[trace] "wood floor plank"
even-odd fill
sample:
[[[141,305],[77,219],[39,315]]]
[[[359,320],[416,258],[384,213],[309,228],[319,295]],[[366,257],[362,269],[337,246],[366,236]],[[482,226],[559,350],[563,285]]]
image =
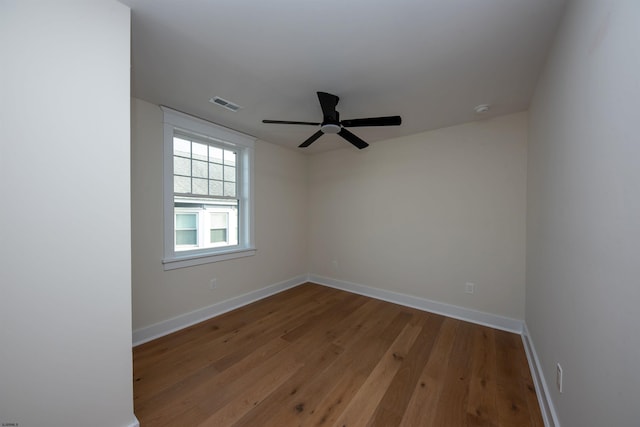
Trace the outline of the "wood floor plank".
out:
[[[457,330],[461,322],[448,318],[443,320],[431,354],[415,386],[414,391],[399,425],[405,427],[420,426],[432,426],[441,392],[445,387],[445,377]]]
[[[272,339],[288,332],[288,330],[306,321],[310,314],[317,313],[330,309],[332,305],[319,304],[312,300],[297,305],[286,310],[276,309],[269,300],[265,305],[269,310],[260,310],[262,317],[246,322],[240,326],[235,323],[235,328],[213,336],[209,334],[210,326],[204,329],[205,335],[209,336],[208,341],[193,340],[189,351],[173,351],[172,357],[165,357],[161,363],[153,359],[149,362],[153,365],[144,369],[138,369],[139,364],[134,364],[134,375],[137,385],[134,401],[153,396],[148,390],[159,391],[175,383],[180,379],[212,364],[219,370],[223,370],[227,366]],[[167,366],[172,368],[167,372]]]
[[[280,389],[273,393],[263,405],[241,420],[243,426],[257,425],[268,420],[268,425],[278,426],[283,425],[296,425],[308,414],[319,410],[315,405],[319,396],[313,393],[313,389],[320,390],[323,385],[318,386],[319,378],[334,379],[336,375],[340,375],[342,370],[339,365],[314,363],[311,359],[308,365],[308,371],[292,379]],[[346,348],[339,360],[351,363],[357,359],[357,355],[365,349],[376,356],[371,358],[371,365],[380,360],[380,346],[386,350],[398,333],[409,322],[409,316],[400,312],[395,317],[385,318],[389,324],[383,329],[373,333],[383,338],[376,340],[367,339],[367,345],[357,346]],[[317,351],[313,348],[306,350],[309,359],[313,358]],[[304,342],[297,342],[296,345],[308,345]],[[388,316],[396,312],[389,310]],[[330,388],[326,387],[324,391],[328,392]],[[305,349],[300,347],[298,351],[302,351]],[[334,369],[338,365],[338,370]]]
[[[325,337],[329,335],[331,326],[350,314],[361,306],[367,302],[366,298],[359,295],[352,294],[344,297],[340,304],[336,304],[325,311],[308,317],[306,321],[282,336],[286,341],[294,342],[299,339],[312,340],[315,338],[319,338],[318,333]]]
[[[399,313],[397,307],[390,305],[385,305],[376,312],[375,322],[370,322],[374,327],[361,328],[361,334],[354,336],[353,340],[345,343],[346,348],[342,358],[332,365],[321,375],[315,381],[321,385],[313,384],[309,391],[309,397],[300,396],[299,401],[308,403],[309,410],[301,414],[297,425],[311,426],[320,425],[332,425],[344,410],[367,379],[375,367],[401,331],[410,322],[411,316],[403,311]],[[314,388],[324,390],[314,396]]]
[[[385,392],[373,418],[369,421],[368,425],[384,427],[391,425],[399,425],[411,398],[421,372],[427,363],[444,318],[426,313],[421,313],[416,316],[420,319],[421,331],[414,344],[402,361],[400,368]]]
[[[385,316],[389,315],[391,318],[400,311],[397,308],[378,300],[368,299],[366,303],[361,306],[350,315],[349,323],[345,324],[342,330],[337,332],[333,341],[335,344],[346,348],[353,344],[353,342],[365,335],[373,328],[381,330],[384,328]],[[372,321],[372,317],[379,320],[376,322]]]
[[[335,301],[332,299],[321,302],[323,303],[316,305],[299,304],[301,305],[291,307],[277,315],[271,314],[260,323],[262,327],[247,335],[230,347],[224,356],[212,362],[218,369],[223,370],[228,366],[232,365],[236,360],[251,352],[256,346],[268,341],[277,336],[282,337],[295,328],[306,322],[308,317],[317,314],[326,312]]]
[[[332,379],[332,381],[322,383],[326,388],[321,395],[316,395],[317,401],[315,402],[309,399],[314,405],[311,410],[307,411],[300,416],[298,422],[290,425],[309,426],[324,426],[333,425],[340,415],[368,377],[368,373],[354,369]]]
[[[252,381],[251,387],[242,393],[238,394],[225,405],[220,408],[199,425],[206,426],[216,426],[231,425],[256,406],[282,384],[294,375],[297,370],[303,365],[300,364],[285,365],[278,366],[273,370],[260,372],[262,373]],[[208,408],[198,405],[204,413]]]
[[[192,426],[196,424],[195,420],[200,421],[235,397],[251,387],[254,381],[261,376],[262,372],[278,369],[279,366],[288,366],[296,363],[294,358],[284,352],[286,342],[277,338],[261,352],[257,352],[231,368],[216,375],[200,375],[189,377],[187,387],[180,384],[160,393],[152,400],[140,405],[135,405],[136,413],[152,425],[171,426],[173,422],[184,418],[183,414],[195,409],[194,413],[190,419]]]
[[[161,418],[166,416],[165,411],[169,410],[178,401],[189,398],[191,394],[200,390],[212,383],[224,387],[229,383],[246,372],[262,364],[287,347],[287,343],[278,336],[262,346],[257,348],[250,354],[225,371],[219,372],[212,364],[186,377],[167,388],[159,390],[146,398],[135,402],[136,415],[146,419],[148,413]],[[197,401],[197,394],[194,399]]]
[[[524,344],[520,336],[514,336],[514,345],[511,353],[512,357],[517,358],[517,364],[525,391],[525,396],[531,419],[531,425],[535,427],[544,427],[544,423],[540,409],[531,373],[524,348]]]
[[[528,405],[524,391],[525,389],[518,364],[520,360],[516,353],[518,349],[516,340],[520,338],[514,334],[495,330],[496,342],[497,376],[497,394],[498,422],[498,426],[530,425],[531,421]]]
[[[200,342],[215,338],[226,333],[280,309],[311,303],[319,296],[327,297],[335,294],[306,284],[282,292],[277,295],[269,297],[257,302],[240,308],[165,336],[138,346],[133,356],[134,362],[138,359],[144,359],[144,367],[153,366],[155,362],[165,361],[167,357],[176,352],[179,358],[183,346],[192,346]]]
[[[152,364],[156,357],[163,362],[168,361],[168,357],[175,356],[179,357],[183,346],[193,346],[216,338],[271,315],[289,311],[293,307],[304,306],[310,308],[319,305],[331,303],[340,291],[331,289],[327,292],[309,285],[302,285],[297,287],[242,307],[160,338],[137,347],[133,358],[144,357],[147,365]]]
[[[457,330],[449,361],[444,379],[445,386],[442,390],[438,399],[433,426],[464,426],[466,422],[470,375],[472,340],[473,325],[464,322],[459,325]]]
[[[542,419],[520,336],[314,284],[305,284],[134,348],[134,409],[143,427],[184,426],[242,427],[349,426],[421,427],[494,426],[542,427]]]
[[[288,397],[295,396],[299,390],[304,388],[307,380],[325,369],[342,353],[342,349],[333,344],[329,343],[313,352],[307,352],[306,357],[301,353],[297,351],[292,351],[291,354],[296,354],[299,360],[304,360],[301,364],[302,366],[288,380],[284,382],[277,388],[258,405],[255,406],[251,411],[244,414],[235,425],[240,426],[252,427],[257,425],[264,426],[273,426],[275,427],[283,425],[279,419],[279,415],[283,413],[282,409],[287,406],[282,404]],[[292,407],[288,407],[289,411],[296,412],[302,412],[306,409],[303,402]]]
[[[525,394],[527,403],[529,408],[531,419],[531,427],[544,427],[544,423],[533,381],[529,372],[529,378],[525,380]]]
[[[467,408],[467,425],[470,427],[493,427],[497,425],[496,389],[496,366],[495,337],[492,329],[481,326],[475,326],[473,333],[473,349],[471,375],[469,389],[469,398]]]
[[[422,325],[411,322],[403,329],[361,387],[334,424],[338,426],[355,426],[366,425],[375,412],[378,405],[399,369],[413,344],[422,330]]]

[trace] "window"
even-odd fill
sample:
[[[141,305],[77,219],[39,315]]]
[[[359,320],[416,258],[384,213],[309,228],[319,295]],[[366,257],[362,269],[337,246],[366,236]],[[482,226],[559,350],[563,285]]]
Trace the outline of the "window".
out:
[[[214,212],[210,214],[210,243],[229,243],[228,237],[229,235],[229,214],[225,212]],[[237,233],[237,227],[234,231]]]
[[[254,140],[245,135],[167,108],[162,106],[164,117],[164,135],[165,253],[163,261],[166,270],[251,255],[255,253],[253,237],[252,169]]]
[[[176,249],[180,247],[198,247],[197,228],[198,217],[197,213],[176,213],[175,230],[175,241]]]

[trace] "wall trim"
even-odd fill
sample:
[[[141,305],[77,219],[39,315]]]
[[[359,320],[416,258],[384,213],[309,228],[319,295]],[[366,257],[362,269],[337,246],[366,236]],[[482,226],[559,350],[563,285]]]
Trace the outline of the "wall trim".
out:
[[[561,427],[544,375],[542,367],[526,324],[525,322],[523,325],[522,339],[533,380],[539,404],[542,414],[544,423],[546,427]]]
[[[452,305],[423,298],[371,287],[364,285],[316,275],[310,274],[309,281],[315,283],[362,295],[381,300],[414,308],[421,310],[438,314],[514,333],[522,334],[523,326],[523,321],[458,306]]]
[[[135,415],[134,416],[134,421],[127,426],[130,427],[140,427],[140,425],[139,421]]]
[[[134,347],[152,340],[163,336],[235,309],[307,282],[307,275],[301,275],[288,280],[273,284],[257,290],[219,302],[215,304],[156,323],[133,331],[132,335]]]

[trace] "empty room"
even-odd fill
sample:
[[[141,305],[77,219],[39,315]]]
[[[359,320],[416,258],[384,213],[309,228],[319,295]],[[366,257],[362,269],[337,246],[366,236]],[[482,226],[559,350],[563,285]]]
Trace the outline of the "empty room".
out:
[[[633,0],[463,0],[206,2],[166,0],[24,1],[0,1],[2,155],[0,171],[3,193],[0,356],[0,423],[4,426],[527,426],[564,427],[637,426],[640,418],[640,336],[635,329],[640,298],[640,144],[636,125],[640,110],[640,2]]]

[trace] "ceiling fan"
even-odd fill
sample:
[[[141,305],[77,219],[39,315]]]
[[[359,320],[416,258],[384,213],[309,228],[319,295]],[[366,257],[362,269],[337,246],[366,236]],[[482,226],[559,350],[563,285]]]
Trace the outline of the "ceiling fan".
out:
[[[322,123],[314,122],[288,121],[272,120],[263,120],[263,123],[306,125],[320,126],[320,129],[300,145],[301,148],[308,147],[325,133],[333,134],[337,134],[361,150],[370,145],[345,128],[352,127],[381,126],[396,126],[401,124],[401,116],[392,116],[344,120],[340,120],[338,111],[336,111],[336,106],[339,100],[338,96],[323,92],[317,92],[317,94],[323,114],[323,119]]]

